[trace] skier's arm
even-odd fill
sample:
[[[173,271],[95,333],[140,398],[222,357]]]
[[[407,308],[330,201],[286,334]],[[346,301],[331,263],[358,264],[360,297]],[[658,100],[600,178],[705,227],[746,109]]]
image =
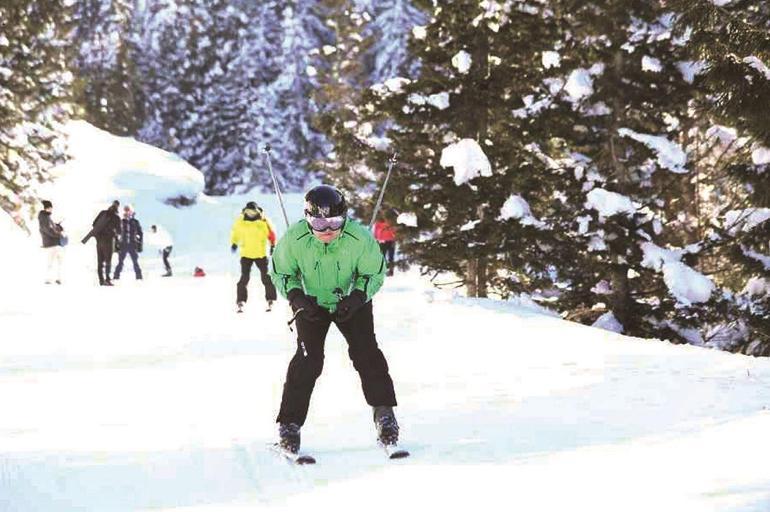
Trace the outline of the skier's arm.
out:
[[[49,217],[43,221],[42,217],[39,222],[40,230],[45,233],[48,237],[56,238],[60,236],[60,231],[57,230],[53,222]]]
[[[354,289],[360,290],[366,294],[367,300],[370,300],[373,296],[381,287],[384,281],[386,270],[385,260],[383,256],[376,240],[370,235],[362,242],[366,245],[358,261],[356,279],[354,283]]]
[[[288,299],[288,294],[291,290],[296,289],[303,291],[302,283],[296,258],[291,254],[291,247],[287,236],[284,236],[276,245],[272,258],[270,276],[277,290],[283,297]]]

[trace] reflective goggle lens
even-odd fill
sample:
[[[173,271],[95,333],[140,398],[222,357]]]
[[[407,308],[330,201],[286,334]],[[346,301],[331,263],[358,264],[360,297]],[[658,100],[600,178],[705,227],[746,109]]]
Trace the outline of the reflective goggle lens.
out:
[[[314,217],[306,214],[306,220],[314,231],[326,231],[330,230],[335,231],[341,229],[345,222],[345,217],[341,216],[324,218],[326,217]]]

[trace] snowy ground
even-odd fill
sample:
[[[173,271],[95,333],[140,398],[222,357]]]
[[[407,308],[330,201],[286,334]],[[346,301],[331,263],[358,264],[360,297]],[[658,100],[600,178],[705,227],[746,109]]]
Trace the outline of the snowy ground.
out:
[[[35,274],[39,250],[0,221],[0,236],[14,243],[15,274],[5,270],[0,300],[0,511],[193,511],[298,510],[305,505],[320,510],[409,510],[427,506],[435,509],[643,511],[766,511],[770,509],[770,442],[770,361],[721,352],[633,339],[549,317],[527,303],[464,299],[433,290],[415,273],[395,275],[375,299],[376,330],[396,385],[403,444],[412,451],[412,458],[389,462],[375,446],[371,417],[339,332],[331,330],[323,376],[319,380],[303,435],[303,448],[319,458],[317,466],[291,467],[269,452],[285,369],[294,349],[284,301],[271,313],[264,312],[259,280],[252,280],[249,308],[243,316],[233,313],[237,258],[229,254],[226,230],[244,198],[216,200],[202,196],[198,205],[185,210],[156,205],[137,193],[138,212],[161,218],[180,242],[175,277],[163,279],[158,259],[144,254],[148,279],[138,283],[129,268],[116,288],[94,286],[92,246],[67,248],[68,273],[64,286],[44,286]],[[73,224],[90,222],[91,209],[109,196],[86,198],[84,221],[71,210]],[[188,271],[203,260],[210,275],[194,279]],[[209,226],[209,236],[184,234],[185,226]],[[293,214],[299,198],[290,197]],[[63,192],[58,202],[72,200]]]

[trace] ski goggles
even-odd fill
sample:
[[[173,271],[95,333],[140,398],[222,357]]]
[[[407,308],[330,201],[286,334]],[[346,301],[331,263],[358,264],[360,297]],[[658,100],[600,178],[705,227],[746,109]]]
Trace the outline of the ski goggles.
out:
[[[327,217],[315,217],[306,214],[305,219],[313,230],[318,232],[331,231],[335,231],[340,229],[344,226],[346,219],[344,216]]]

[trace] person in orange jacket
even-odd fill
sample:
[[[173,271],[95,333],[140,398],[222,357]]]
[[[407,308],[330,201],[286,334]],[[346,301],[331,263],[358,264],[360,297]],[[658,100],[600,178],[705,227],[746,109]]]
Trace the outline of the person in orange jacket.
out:
[[[240,248],[241,275],[237,285],[237,311],[242,312],[248,297],[247,286],[249,282],[252,265],[256,265],[260,272],[261,280],[265,290],[265,298],[267,302],[267,311],[270,311],[277,296],[275,288],[268,274],[268,258],[267,248],[269,243],[269,254],[272,255],[276,240],[274,231],[263,211],[255,202],[249,201],[234,223],[231,232],[231,251],[235,252]]]
[[[396,229],[386,218],[382,217],[374,224],[374,236],[378,243],[381,251],[387,262],[388,272],[387,270],[387,275],[392,276],[393,274],[395,250]]]

